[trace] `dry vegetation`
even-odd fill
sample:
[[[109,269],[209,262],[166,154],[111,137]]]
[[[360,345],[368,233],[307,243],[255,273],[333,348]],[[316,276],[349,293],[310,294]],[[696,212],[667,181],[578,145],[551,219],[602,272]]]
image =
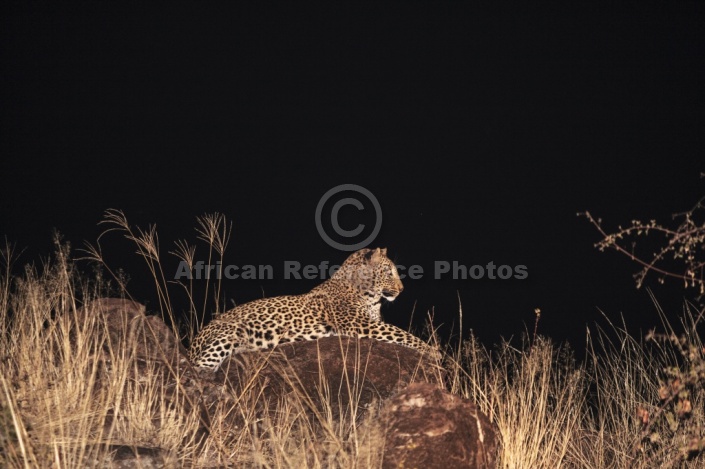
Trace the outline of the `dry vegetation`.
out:
[[[279,405],[277,413],[254,413],[263,390],[248,386],[232,408],[220,409],[210,416],[211,436],[200,446],[195,436],[200,416],[187,405],[157,405],[166,393],[160,382],[137,368],[129,345],[111,348],[109,382],[97,387],[100,363],[95,360],[107,338],[100,322],[88,320],[81,325],[72,320],[81,305],[99,296],[127,294],[119,278],[107,282],[98,274],[88,277],[78,272],[66,246],[57,243],[56,255],[40,267],[27,267],[22,274],[11,274],[12,254],[9,246],[4,252],[4,265],[0,285],[0,467],[100,467],[120,445],[164,449],[168,467],[198,467],[212,463],[242,467],[380,467],[384,449],[382,430],[374,417],[377,409],[358,409],[354,401],[346,408],[320,412],[315,425],[305,416],[310,407],[303,396],[292,395]],[[642,340],[632,337],[624,324],[613,325],[609,333],[597,329],[589,338],[590,355],[584,364],[575,361],[570,350],[536,334],[520,344],[502,343],[490,349],[468,336],[456,350],[448,350],[444,364],[448,372],[446,386],[452,392],[473,400],[497,425],[501,442],[499,468],[604,468],[703,467],[705,459],[701,453],[705,412],[703,388],[705,352],[696,328],[703,311],[689,304],[676,327],[664,320],[659,333]],[[120,212],[109,212],[107,222],[133,240],[151,268],[159,290],[162,316],[173,319],[167,284],[161,269],[155,230],[133,232]],[[222,216],[206,216],[199,221],[199,236],[217,257],[224,255],[229,229]],[[226,428],[228,413],[240,414],[245,424],[237,428]],[[179,241],[175,254],[193,259],[193,247]],[[197,324],[198,308],[205,303],[192,297],[190,324]],[[99,246],[88,249],[93,260],[102,260]],[[194,332],[189,324],[184,340]]]

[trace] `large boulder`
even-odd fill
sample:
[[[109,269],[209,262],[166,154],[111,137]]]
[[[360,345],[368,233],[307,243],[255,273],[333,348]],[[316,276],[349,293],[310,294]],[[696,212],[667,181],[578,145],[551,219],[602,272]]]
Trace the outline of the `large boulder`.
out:
[[[495,468],[499,442],[495,427],[483,413],[471,402],[428,383],[415,383],[401,390],[384,404],[381,414],[386,430],[386,439],[383,463],[383,468],[425,468],[429,469],[468,468]]]
[[[283,344],[271,351],[242,353],[225,361],[217,373],[206,380],[218,383],[227,383],[240,390],[244,384],[261,386],[270,402],[294,391],[308,398],[305,402],[320,403],[327,400],[335,415],[336,409],[347,408],[352,399],[359,408],[367,408],[375,401],[384,400],[398,390],[412,382],[423,382],[442,383],[443,373],[441,368],[414,349],[370,339],[358,339],[346,337],[328,337],[317,340]]]
[[[79,328],[91,327],[94,332],[106,332],[106,339],[103,345],[103,351],[107,353],[118,351],[125,351],[138,360],[156,360],[176,365],[187,357],[186,350],[174,333],[159,316],[147,316],[145,306],[135,301],[122,298],[99,298],[89,303],[77,311],[75,317],[75,326]]]
[[[77,330],[83,330],[84,341],[88,335],[99,344],[92,359],[97,370],[95,383],[97,396],[117,382],[126,381],[125,387],[140,388],[143,393],[156,388],[160,394],[159,399],[153,399],[143,417],[156,430],[167,423],[161,420],[165,415],[168,420],[171,409],[178,409],[181,415],[189,415],[195,410],[200,416],[201,424],[192,435],[186,435],[185,440],[203,441],[209,432],[208,410],[199,405],[198,397],[202,388],[202,383],[188,361],[187,351],[171,328],[158,316],[147,316],[145,306],[135,301],[122,298],[100,298],[86,304],[71,317],[65,319],[71,321],[71,338],[75,347],[87,346],[76,342]],[[134,411],[126,413],[124,408],[108,409],[103,426],[105,433],[112,435],[108,444],[110,461],[86,461],[87,465],[110,468],[131,467],[164,467],[158,462],[168,460],[172,456],[158,446],[158,440],[134,442],[131,437],[116,429],[131,425],[117,419],[126,415],[134,415]],[[129,370],[118,369],[129,362]],[[122,401],[121,406],[130,406],[128,402]],[[145,446],[148,442],[155,446]]]
[[[90,303],[77,312],[75,327],[95,327],[107,337],[96,359],[101,362],[101,374],[108,376],[111,372],[111,356],[132,356],[142,381],[160,381],[165,396],[153,405],[188,412],[195,410],[200,416],[201,426],[191,438],[203,442],[212,431],[237,432],[245,423],[242,412],[229,409],[246,409],[254,415],[277,412],[278,405],[287,399],[296,398],[308,408],[312,424],[316,424],[317,416],[328,414],[335,419],[351,405],[356,406],[355,416],[362,419],[373,404],[382,404],[381,418],[387,435],[384,459],[384,467],[491,467],[497,447],[497,439],[490,423],[473,404],[441,389],[445,373],[439,365],[414,349],[368,339],[329,337],[318,340],[284,344],[269,351],[243,353],[226,360],[217,372],[194,369],[189,363],[186,350],[172,330],[157,316],[146,316],[144,306],[131,300],[103,298]],[[130,449],[115,452],[113,463],[102,467],[119,467],[136,460],[156,462],[171,457],[157,448],[141,448],[113,433],[113,447]],[[154,419],[161,414],[158,409],[152,409],[150,414]],[[252,398],[252,402],[242,403],[243,395]],[[217,431],[212,424],[213,418],[217,420]],[[109,417],[105,427],[112,425]]]

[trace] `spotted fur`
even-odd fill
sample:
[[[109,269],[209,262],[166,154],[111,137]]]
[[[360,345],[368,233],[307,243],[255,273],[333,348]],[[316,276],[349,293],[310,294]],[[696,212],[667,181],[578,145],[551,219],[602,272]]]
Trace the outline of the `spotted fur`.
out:
[[[246,303],[224,313],[212,321],[195,337],[189,353],[191,361],[200,368],[217,370],[225,359],[231,355],[247,351],[271,348],[282,343],[311,340],[334,335],[354,337],[371,338],[427,351],[438,358],[438,352],[416,337],[390,324],[382,322],[380,311],[382,297],[391,302],[402,292],[403,286],[395,265],[386,255],[386,249],[363,249],[352,254],[332,277],[306,294],[261,299]]]

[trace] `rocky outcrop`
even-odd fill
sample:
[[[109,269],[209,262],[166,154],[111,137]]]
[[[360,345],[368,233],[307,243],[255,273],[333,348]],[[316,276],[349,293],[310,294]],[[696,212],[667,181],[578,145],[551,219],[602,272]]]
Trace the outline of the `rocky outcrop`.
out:
[[[358,406],[366,407],[376,400],[384,400],[399,389],[413,382],[423,382],[442,383],[443,370],[429,361],[415,350],[370,339],[356,339],[344,337],[328,337],[314,341],[285,344],[269,352],[253,352],[241,354],[226,361],[213,378],[205,377],[210,381],[218,383],[226,382],[237,387],[242,383],[246,370],[256,370],[256,382],[267,389],[268,396],[273,399],[296,390],[310,397],[312,402],[319,402],[327,393],[335,397],[334,408],[347,407],[352,398]]]
[[[239,354],[226,361],[216,373],[195,370],[188,362],[186,351],[174,333],[157,316],[145,316],[145,306],[130,300],[106,298],[92,302],[77,313],[77,328],[94,321],[107,333],[100,359],[103,372],[108,374],[116,349],[131,354],[142,379],[159,380],[165,392],[164,399],[153,404],[169,409],[176,408],[199,412],[201,425],[196,434],[188,437],[203,442],[212,431],[237,431],[244,423],[242,413],[221,411],[242,406],[241,396],[258,396],[248,407],[255,413],[276,412],[278,403],[294,396],[306,405],[312,417],[328,410],[335,419],[339,409],[346,409],[352,400],[359,410],[359,418],[364,418],[366,409],[376,403],[383,403],[381,416],[387,435],[384,460],[386,467],[440,467],[438,457],[441,453],[444,467],[489,467],[497,444],[491,426],[473,404],[443,390],[443,370],[414,349],[368,339],[330,337],[314,341],[285,344],[270,351]],[[113,467],[124,466],[129,460],[158,461],[166,455],[159,448],[139,449],[120,439],[110,442],[117,450]],[[218,414],[218,430],[214,430],[211,419]],[[158,416],[160,412],[152,410],[151,415]],[[113,424],[108,417],[106,428]]]
[[[494,425],[478,410],[477,406],[469,401],[428,383],[415,383],[401,390],[384,404],[381,413],[386,429],[386,440],[383,464],[383,468],[426,468],[430,469],[467,468],[495,468],[499,442]]]
[[[158,316],[145,316],[146,310],[145,306],[135,301],[121,298],[101,298],[91,302],[78,310],[75,316],[76,327],[81,328],[91,327],[96,331],[106,332],[106,339],[103,345],[103,351],[107,353],[119,350],[126,350],[134,357],[141,360],[157,360],[176,365],[187,356],[185,348],[176,337],[173,331]]]

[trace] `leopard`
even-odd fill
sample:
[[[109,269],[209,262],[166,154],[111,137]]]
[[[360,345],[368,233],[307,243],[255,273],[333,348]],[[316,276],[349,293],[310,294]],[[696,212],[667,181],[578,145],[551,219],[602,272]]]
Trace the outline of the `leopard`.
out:
[[[374,339],[415,349],[437,361],[441,358],[438,349],[403,329],[383,321],[381,311],[382,301],[393,302],[404,288],[396,266],[387,256],[387,248],[363,248],[351,254],[330,277],[307,293],[258,299],[237,306],[216,317],[197,334],[189,349],[189,359],[197,368],[217,371],[226,359],[235,354],[246,352],[268,350],[285,343],[317,340],[324,337],[337,336]]]

